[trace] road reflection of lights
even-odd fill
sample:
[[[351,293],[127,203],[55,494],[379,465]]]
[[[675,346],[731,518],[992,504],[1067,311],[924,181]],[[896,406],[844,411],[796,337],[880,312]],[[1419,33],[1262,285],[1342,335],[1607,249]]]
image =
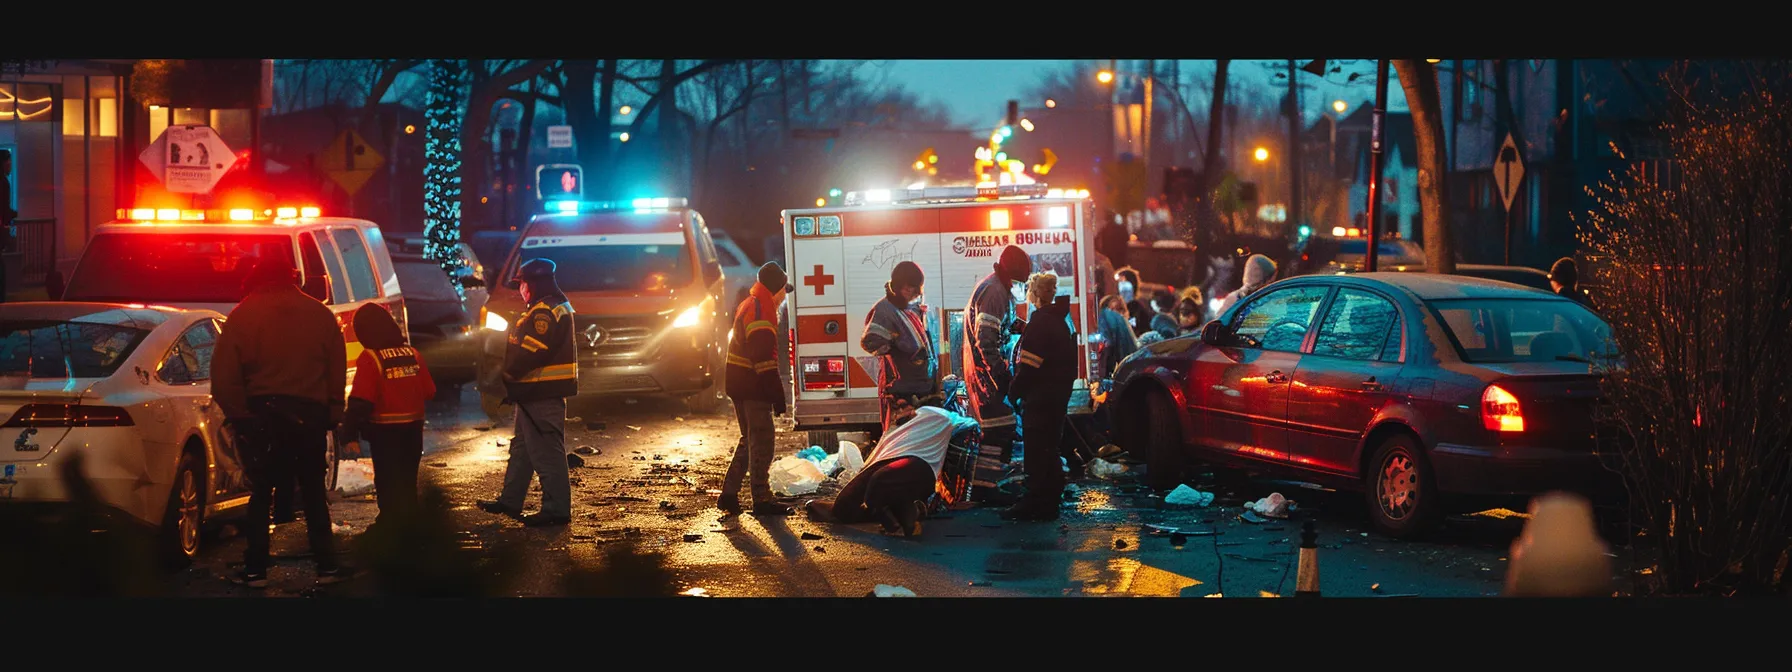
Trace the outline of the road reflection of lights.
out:
[[[1081,593],[1100,595],[1110,594],[1119,595],[1161,597],[1178,597],[1185,588],[1203,584],[1199,580],[1147,565],[1131,558],[1120,557],[1104,560],[1074,560],[1068,578],[1073,583],[1082,584]]]

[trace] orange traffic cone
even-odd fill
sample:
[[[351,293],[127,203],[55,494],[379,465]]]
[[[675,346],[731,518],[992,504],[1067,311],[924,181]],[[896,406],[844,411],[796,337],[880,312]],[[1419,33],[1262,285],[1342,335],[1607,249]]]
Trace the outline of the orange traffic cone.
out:
[[[1320,589],[1315,524],[1310,520],[1303,523],[1302,540],[1299,548],[1296,597],[1321,597]]]

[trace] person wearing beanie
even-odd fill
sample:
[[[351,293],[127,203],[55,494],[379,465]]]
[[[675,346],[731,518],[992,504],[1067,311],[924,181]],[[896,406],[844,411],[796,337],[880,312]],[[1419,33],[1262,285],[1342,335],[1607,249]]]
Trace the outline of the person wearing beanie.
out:
[[[1576,262],[1570,257],[1563,257],[1554,263],[1549,272],[1549,278],[1552,289],[1559,295],[1577,302],[1592,310],[1593,305],[1588,295],[1578,287],[1578,271]]]
[[[1076,341],[1069,328],[1069,296],[1057,296],[1058,277],[1049,271],[1033,275],[1028,287],[1028,297],[1034,313],[1018,346],[1018,367],[1006,397],[1020,407],[1026,444],[1024,452],[1025,496],[1001,515],[1002,519],[1021,521],[1049,521],[1058,519],[1065,484],[1064,463],[1060,459],[1060,443],[1078,368]]]
[[[520,266],[522,299],[529,308],[510,329],[504,358],[503,379],[507,401],[516,404],[515,437],[509,447],[509,459],[499,498],[476,502],[486,512],[520,518],[525,525],[539,527],[567,525],[571,518],[570,477],[564,439],[567,398],[578,394],[577,363],[573,306],[557,286],[554,261],[537,257]],[[522,510],[530,482],[539,476],[542,493],[540,511],[524,517]]]
[[[1276,279],[1277,267],[1274,261],[1262,254],[1253,254],[1247,259],[1243,275],[1243,285],[1226,296],[1217,312],[1221,315],[1232,306]]]
[[[232,581],[253,588],[267,587],[270,558],[269,520],[277,490],[293,491],[302,504],[319,583],[332,583],[348,576],[336,557],[325,483],[330,432],[342,421],[348,384],[346,340],[333,312],[319,300],[300,292],[292,260],[278,257],[261,259],[251,270],[248,293],[231,314],[229,324],[215,339],[211,371],[212,396],[225,417],[225,427],[234,434],[252,490],[244,530],[248,540],[243,567]]]
[[[903,261],[893,269],[890,282],[885,285],[886,296],[876,303],[866,316],[860,346],[879,361],[880,398],[884,431],[888,432],[896,410],[917,408],[923,404],[922,400],[937,393],[937,350],[932,333],[927,327],[927,309],[921,302],[925,277],[922,269],[912,261]]]
[[[759,515],[790,515],[794,509],[778,502],[769,485],[769,474],[774,448],[774,415],[786,414],[786,401],[776,351],[778,314],[789,288],[787,274],[774,262],[768,262],[760,268],[757,281],[735,312],[728,348],[725,380],[726,390],[733,402],[741,436],[735,449],[716,506],[729,515],[742,513],[739,493],[745,480],[749,480],[754,514]]]
[[[376,524],[410,518],[418,509],[418,473],[424,446],[423,435],[426,402],[438,391],[422,354],[408,344],[406,335],[386,308],[369,302],[356,311],[352,322],[356,337],[363,349],[357,360],[354,380],[341,433],[346,454],[359,454],[359,441],[364,438],[370,443],[374,469],[375,491],[379,509]]]
[[[963,361],[962,367],[972,411],[982,426],[982,442],[972,480],[972,500],[992,504],[1013,500],[1011,496],[996,490],[1011,463],[1015,440],[1016,418],[1007,398],[1013,375],[1009,365],[1010,358],[1004,353],[1012,336],[1023,331],[1026,323],[1015,316],[1013,286],[1025,281],[1032,271],[1032,260],[1022,248],[1010,244],[1002,252],[993,272],[976,285],[964,313],[964,326],[961,346]]]

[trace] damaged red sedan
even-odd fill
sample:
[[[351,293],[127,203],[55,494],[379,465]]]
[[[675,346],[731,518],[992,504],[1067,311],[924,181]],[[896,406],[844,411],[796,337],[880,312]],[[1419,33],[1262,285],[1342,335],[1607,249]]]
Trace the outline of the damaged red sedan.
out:
[[[1602,319],[1574,301],[1518,284],[1422,272],[1290,277],[1260,290],[1207,325],[1202,334],[1163,341],[1137,352],[1116,370],[1111,400],[1120,445],[1146,464],[1156,486],[1162,490],[1179,483],[1186,458],[1263,471],[1364,494],[1370,520],[1380,532],[1399,537],[1420,536],[1453,510],[1469,511],[1559,488],[1606,498],[1617,476],[1601,462],[1593,429],[1602,362],[1611,362],[1610,328]]]

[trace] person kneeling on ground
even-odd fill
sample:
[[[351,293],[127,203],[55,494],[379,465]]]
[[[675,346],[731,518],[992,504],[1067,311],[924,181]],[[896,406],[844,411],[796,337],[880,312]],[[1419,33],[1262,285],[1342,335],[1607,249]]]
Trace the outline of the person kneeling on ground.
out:
[[[894,419],[892,430],[883,437],[866,461],[866,466],[845,485],[833,502],[810,501],[805,505],[812,519],[826,522],[855,523],[879,520],[886,533],[899,533],[911,537],[919,535],[928,499],[935,492],[951,437],[962,425],[977,426],[977,421],[930,405],[914,409],[904,405]]]

